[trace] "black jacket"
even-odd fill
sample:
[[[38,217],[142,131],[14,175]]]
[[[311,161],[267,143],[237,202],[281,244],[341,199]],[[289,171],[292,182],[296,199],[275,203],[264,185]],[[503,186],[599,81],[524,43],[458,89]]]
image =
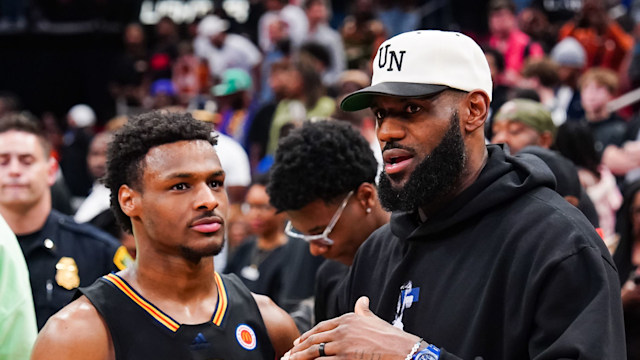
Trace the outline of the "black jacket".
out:
[[[32,234],[17,236],[27,263],[33,295],[38,329],[42,328],[50,316],[54,314],[71,301],[77,287],[90,285],[98,278],[113,271],[122,270],[131,257],[115,238],[90,225],[75,223],[71,217],[52,210],[42,229]]]
[[[619,359],[625,359],[623,323],[618,276],[604,243],[584,216],[552,190],[554,177],[539,159],[528,156],[516,158],[506,155],[499,147],[490,145],[488,162],[477,180],[437,214],[421,223],[415,214],[393,213],[390,223],[376,231],[363,245],[356,256],[341,304],[342,310],[352,310],[357,299],[363,295],[370,297],[370,309],[380,317],[444,349],[440,359]]]

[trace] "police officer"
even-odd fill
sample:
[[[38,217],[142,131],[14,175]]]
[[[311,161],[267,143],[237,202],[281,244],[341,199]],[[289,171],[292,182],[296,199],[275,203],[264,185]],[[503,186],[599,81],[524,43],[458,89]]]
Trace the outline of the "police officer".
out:
[[[30,274],[30,279],[34,300],[38,329],[42,328],[49,317],[70,302],[77,287],[90,285],[97,278],[112,271],[123,269],[130,260],[128,253],[114,238],[90,225],[74,223],[73,219],[52,209],[51,204],[50,186],[54,183],[58,167],[54,158],[50,156],[51,146],[38,122],[22,114],[12,114],[0,119],[0,212],[16,235],[25,257]]]

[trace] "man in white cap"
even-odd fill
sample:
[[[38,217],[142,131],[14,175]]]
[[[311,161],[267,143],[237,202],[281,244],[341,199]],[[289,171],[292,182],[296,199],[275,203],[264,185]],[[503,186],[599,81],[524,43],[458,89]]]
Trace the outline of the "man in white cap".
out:
[[[257,65],[261,62],[262,56],[258,48],[248,39],[240,35],[227,32],[229,25],[228,21],[222,19],[215,15],[210,15],[203,18],[198,26],[198,35],[194,41],[194,51],[196,55],[207,60],[211,74],[220,80],[224,71],[230,68],[240,68],[250,73],[255,73]]]
[[[380,176],[379,195],[383,207],[392,211],[391,222],[374,232],[358,251],[338,302],[343,312],[354,308],[354,312],[321,323],[297,340],[289,359],[310,359],[319,357],[373,359],[625,359],[624,332],[617,273],[606,247],[586,218],[575,208],[553,191],[554,177],[537,158],[508,156],[498,145],[485,145],[483,130],[490,103],[492,86],[489,67],[481,49],[474,41],[461,33],[421,30],[398,35],[382,43],[373,62],[372,85],[347,96],[340,105],[346,111],[371,108],[377,120],[377,136],[383,151],[384,171]]]

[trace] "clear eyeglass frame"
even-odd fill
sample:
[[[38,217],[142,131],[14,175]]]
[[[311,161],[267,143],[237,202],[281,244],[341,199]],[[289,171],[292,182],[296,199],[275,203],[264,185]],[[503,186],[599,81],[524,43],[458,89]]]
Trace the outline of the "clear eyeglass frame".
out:
[[[298,238],[304,240],[308,242],[315,242],[320,243],[326,245],[333,245],[334,241],[328,237],[340,218],[351,196],[352,196],[354,192],[352,189],[347,195],[340,206],[336,211],[329,223],[321,234],[313,235],[306,235],[295,231],[292,226],[291,221],[288,221],[285,228],[285,234],[289,236],[294,238]]]

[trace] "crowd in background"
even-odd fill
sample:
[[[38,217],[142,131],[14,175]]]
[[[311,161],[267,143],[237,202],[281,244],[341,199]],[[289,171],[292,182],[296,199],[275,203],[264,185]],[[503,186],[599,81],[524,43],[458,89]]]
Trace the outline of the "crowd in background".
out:
[[[35,114],[46,129],[61,170],[52,189],[54,209],[74,216],[77,222],[90,222],[120,239],[134,257],[135,247],[130,236],[121,232],[109,210],[109,191],[97,180],[105,174],[105,152],[112,133],[131,116],[157,109],[191,112],[195,118],[208,122],[219,135],[218,152],[227,175],[226,184],[233,207],[228,222],[228,252],[215,266],[237,273],[255,286],[252,290],[271,295],[278,304],[293,312],[291,296],[298,300],[313,294],[313,287],[292,289],[291,272],[285,267],[300,263],[311,281],[320,261],[285,261],[308,256],[308,249],[284,235],[284,214],[277,214],[269,203],[261,177],[268,172],[280,139],[303,122],[321,118],[332,118],[349,122],[362,133],[381,163],[372,113],[368,110],[345,114],[337,106],[344,95],[370,84],[371,62],[380,43],[393,35],[422,27],[464,31],[482,45],[491,68],[494,86],[491,112],[485,128],[487,142],[506,143],[513,155],[521,150],[516,141],[528,128],[505,126],[499,114],[522,109],[521,104],[509,105],[512,99],[527,99],[549,113],[551,122],[521,121],[533,129],[534,144],[557,150],[577,166],[579,179],[596,211],[596,221],[621,273],[621,285],[632,289],[623,298],[631,307],[640,304],[640,291],[626,281],[638,278],[634,264],[640,264],[640,246],[633,246],[640,235],[640,117],[632,91],[640,85],[640,1],[595,0],[551,1],[525,0],[490,0],[472,22],[452,21],[453,16],[433,16],[456,13],[457,9],[443,1],[398,1],[353,0],[334,10],[327,0],[268,0],[251,2],[247,21],[241,24],[219,7],[189,24],[178,24],[166,16],[151,28],[132,22],[122,29],[122,51],[109,69],[98,70],[110,73],[109,89],[117,116],[110,119],[97,117],[91,103],[72,106],[62,122],[49,112]],[[8,89],[0,89],[0,115],[31,110],[21,107],[22,100]],[[269,262],[271,282],[268,286],[252,271]],[[473,24],[483,17],[489,29]],[[631,100],[614,100],[629,92]],[[289,243],[287,250],[273,251]]]

